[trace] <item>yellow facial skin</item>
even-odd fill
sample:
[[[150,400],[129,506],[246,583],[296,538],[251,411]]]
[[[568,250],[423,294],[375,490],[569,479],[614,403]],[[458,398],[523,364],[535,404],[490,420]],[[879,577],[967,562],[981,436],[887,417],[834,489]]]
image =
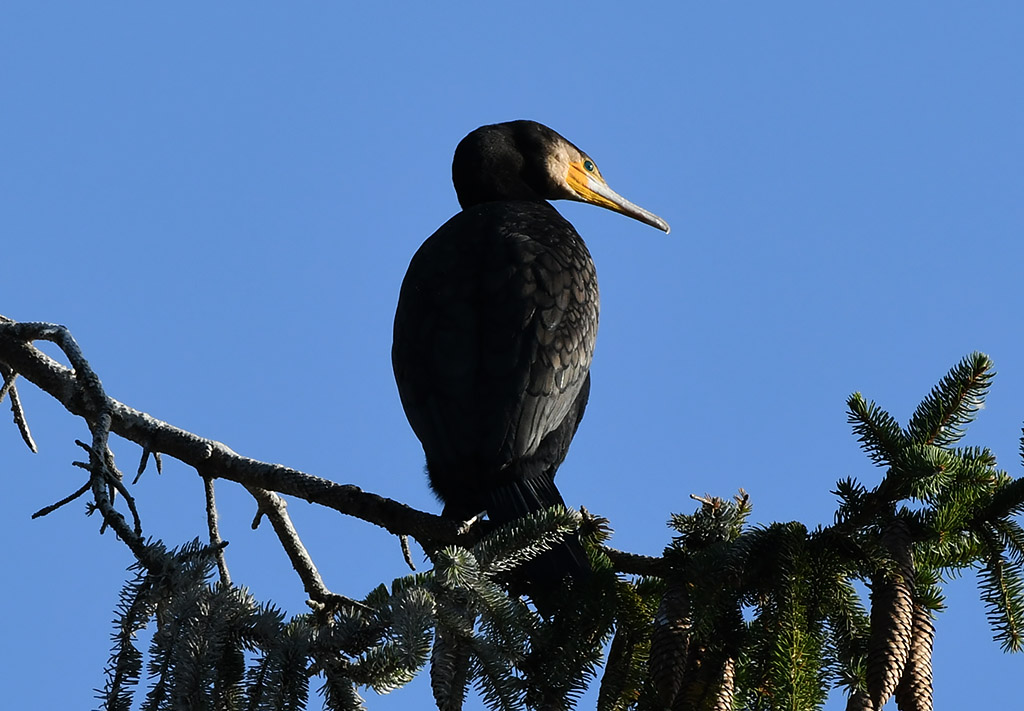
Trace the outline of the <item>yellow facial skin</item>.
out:
[[[603,207],[623,214],[660,229],[667,233],[671,230],[668,223],[661,218],[623,198],[607,185],[593,161],[587,158],[576,161],[570,161],[565,176],[566,183],[578,200]]]
[[[590,188],[591,179],[606,184],[595,164],[587,158],[583,160],[570,162],[566,180],[569,185],[583,201],[618,211],[615,202],[603,197]]]

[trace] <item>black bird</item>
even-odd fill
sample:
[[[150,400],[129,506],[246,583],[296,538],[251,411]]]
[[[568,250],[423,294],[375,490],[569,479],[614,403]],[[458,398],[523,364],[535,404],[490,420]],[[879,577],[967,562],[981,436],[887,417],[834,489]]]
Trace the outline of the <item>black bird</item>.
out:
[[[412,428],[423,445],[431,487],[445,505],[443,516],[466,520],[486,510],[491,522],[504,523],[564,501],[552,481],[583,416],[590,388],[590,368],[598,324],[599,296],[594,264],[582,237],[546,200],[563,199],[583,201],[614,210],[668,232],[667,222],[621,197],[608,187],[592,159],[558,133],[536,122],[523,120],[479,127],[459,142],[451,168],[461,211],[438,229],[415,253],[403,282],[395,318],[392,360],[401,400]],[[540,557],[526,575],[530,578],[558,579],[590,569],[577,539],[573,539]]]

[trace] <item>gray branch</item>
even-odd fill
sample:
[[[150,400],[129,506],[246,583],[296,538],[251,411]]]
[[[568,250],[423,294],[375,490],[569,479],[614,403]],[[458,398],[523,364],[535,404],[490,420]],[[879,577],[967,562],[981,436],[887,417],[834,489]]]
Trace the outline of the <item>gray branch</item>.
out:
[[[261,518],[264,514],[269,520],[312,602],[318,607],[335,607],[340,604],[369,609],[364,605],[350,598],[331,592],[326,586],[316,566],[300,538],[287,512],[287,504],[283,498],[273,492],[253,487],[246,487],[258,502],[259,512],[253,522],[253,528],[257,527]]]
[[[435,544],[471,543],[476,536],[459,530],[460,524],[363,490],[356,486],[338,483],[278,464],[267,463],[239,455],[221,442],[201,437],[144,413],[106,396],[99,380],[85,361],[66,327],[44,323],[19,323],[0,318],[0,362],[52,396],[70,412],[85,419],[94,434],[110,431],[141,446],[148,452],[166,454],[196,469],[204,477],[227,479],[246,486],[293,496],[375,524],[396,535],[410,535],[418,540]],[[30,342],[44,339],[53,341],[64,349],[75,369],[68,369],[33,346]]]
[[[3,378],[3,385],[0,389],[0,403],[9,394],[13,418],[25,443],[33,453],[38,451],[29,428],[15,383],[18,373],[5,364],[0,363],[0,374]]]
[[[341,484],[285,466],[244,457],[218,441],[204,438],[134,409],[108,396],[66,327],[47,323],[17,323],[0,315],[0,362],[8,393],[16,373],[52,396],[73,414],[84,418],[93,436],[87,469],[91,472],[90,483],[65,500],[36,514],[42,515],[91,489],[106,524],[112,527],[143,563],[147,558],[138,519],[132,527],[113,506],[113,493],[120,493],[132,504],[106,441],[111,431],[143,448],[140,475],[152,453],[159,469],[161,453],[168,455],[194,468],[207,481],[208,511],[212,508],[212,479],[222,478],[245,486],[259,502],[260,513],[268,516],[312,600],[321,604],[354,602],[328,591],[285,512],[285,503],[277,494],[293,496],[374,524],[400,537],[412,536],[428,551],[448,544],[473,545],[482,533],[477,522],[457,522],[424,512],[349,484]],[[664,560],[604,548],[616,569],[624,573],[655,575],[664,573]],[[64,351],[74,369],[68,369],[31,345],[34,340],[51,340]],[[215,521],[210,522],[211,545],[221,545]],[[226,579],[226,565],[220,571]]]
[[[216,549],[216,560],[221,582],[226,586],[231,586],[231,580],[224,553],[225,544],[220,535],[215,493],[214,479],[204,477],[204,489],[210,545]]]

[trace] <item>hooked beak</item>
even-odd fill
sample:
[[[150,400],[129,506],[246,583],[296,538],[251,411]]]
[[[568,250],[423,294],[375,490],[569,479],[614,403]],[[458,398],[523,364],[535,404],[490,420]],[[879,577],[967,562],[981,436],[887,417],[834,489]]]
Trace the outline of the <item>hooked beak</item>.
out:
[[[575,195],[574,199],[603,207],[620,213],[669,233],[671,228],[665,220],[629,201],[610,188],[596,170],[587,171],[584,166],[585,161],[572,161],[565,179]]]

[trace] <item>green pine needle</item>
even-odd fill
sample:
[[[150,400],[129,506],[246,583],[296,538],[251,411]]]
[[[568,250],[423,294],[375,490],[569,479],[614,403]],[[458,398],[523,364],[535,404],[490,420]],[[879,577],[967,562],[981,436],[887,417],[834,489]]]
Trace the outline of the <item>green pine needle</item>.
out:
[[[994,374],[992,361],[984,354],[976,352],[967,356],[949,372],[920,404],[911,418],[906,430],[906,435],[910,440],[918,443],[945,446],[953,445],[963,437],[966,425],[971,422],[982,407]]]
[[[861,393],[855,392],[847,399],[848,419],[862,448],[878,466],[889,466],[906,444],[906,439],[901,428],[892,416],[873,402],[865,400]]]
[[[879,406],[855,392],[847,401],[848,419],[864,452],[886,472],[865,484],[848,477],[835,485],[839,503],[834,525],[809,529],[797,522],[748,527],[751,504],[744,493],[730,500],[705,495],[694,513],[671,515],[672,539],[661,560],[641,580],[617,578],[608,557],[592,549],[612,535],[608,521],[555,506],[496,528],[471,547],[432,548],[433,570],[396,579],[371,591],[365,600],[370,609],[299,615],[289,619],[273,606],[258,604],[246,590],[211,582],[215,564],[212,548],[195,541],[171,552],[156,542],[120,594],[101,702],[109,710],[192,708],[305,709],[311,676],[322,675],[325,707],[353,711],[364,708],[356,684],[384,693],[409,682],[430,662],[435,699],[447,710],[461,708],[468,686],[473,685],[490,709],[572,708],[596,675],[603,651],[615,631],[597,702],[601,711],[661,709],[666,695],[677,689],[675,708],[707,708],[714,699],[723,669],[736,670],[734,704],[759,711],[820,708],[831,685],[863,690],[869,662],[870,617],[854,584],[896,567],[878,537],[898,519],[912,544],[914,604],[934,612],[945,607],[941,584],[971,567],[978,568],[980,593],[997,641],[1010,652],[1024,649],[1024,527],[1014,517],[1024,513],[1024,482],[996,468],[996,457],[985,447],[956,447],[983,402],[992,377],[991,361],[974,353],[956,365],[924,399],[904,429]],[[577,532],[596,564],[585,584],[567,584],[557,595],[569,602],[545,618],[508,590],[509,572]],[[678,687],[652,682],[650,664],[653,619],[666,589],[686,589],[685,648]],[[152,677],[145,700],[136,698],[144,666]],[[149,627],[156,628],[145,654],[135,638]]]
[[[482,566],[490,573],[495,574],[509,571],[538,556],[559,543],[580,527],[581,518],[579,513],[563,506],[554,506],[500,526],[473,547],[473,553]]]
[[[474,681],[474,686],[483,697],[487,706],[496,711],[518,711],[524,708],[524,689],[521,680],[516,677],[511,667],[498,651],[484,640],[477,638],[470,643],[472,652],[470,670],[471,677]]]
[[[994,491],[991,495],[991,499],[975,516],[975,520],[991,520],[1024,514],[1024,478],[1012,479],[1000,477],[993,485]]]
[[[987,616],[994,633],[994,638],[1005,651],[1021,651],[1024,646],[1024,580],[1021,566],[1007,561],[1001,556],[995,556],[986,563],[980,574],[979,586],[981,590],[981,598],[987,609]]]

